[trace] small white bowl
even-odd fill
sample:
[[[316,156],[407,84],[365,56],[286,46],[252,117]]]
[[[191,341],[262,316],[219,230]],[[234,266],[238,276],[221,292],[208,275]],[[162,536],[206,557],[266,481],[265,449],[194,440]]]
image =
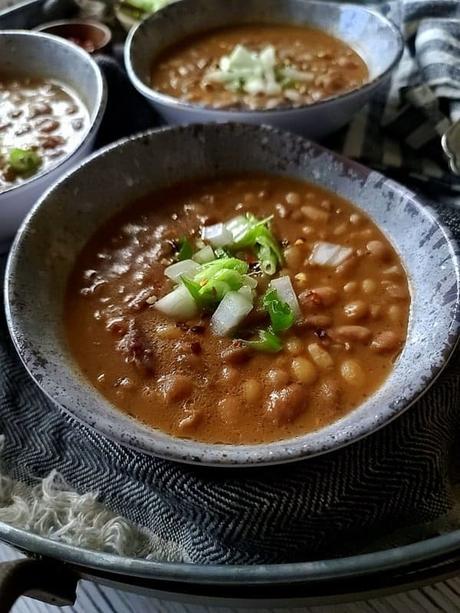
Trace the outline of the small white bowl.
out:
[[[29,179],[0,192],[0,251],[13,236],[26,214],[45,190],[61,175],[90,152],[104,113],[106,102],[106,89],[104,80],[99,68],[87,53],[75,45],[61,38],[47,34],[35,32],[14,30],[15,31],[0,31],[0,73],[36,76],[55,79],[72,88],[86,106],[89,112],[90,121],[86,129],[82,134],[80,144],[64,158],[54,165],[34,175]]]
[[[128,74],[133,84],[151,103],[169,124],[233,121],[256,124],[268,124],[299,133],[310,138],[319,138],[339,128],[348,122],[352,116],[366,104],[371,96],[388,81],[402,54],[403,48],[402,36],[394,24],[379,14],[361,6],[304,0],[203,0],[183,1],[167,6],[149,17],[130,31],[125,48],[125,63]],[[267,110],[219,110],[183,101],[152,89],[150,85],[151,64],[158,55],[167,48],[190,36],[224,26],[250,23],[272,23],[306,25],[326,32],[340,39],[357,51],[367,64],[370,75],[369,81],[359,88],[318,102],[290,109],[283,108]]]

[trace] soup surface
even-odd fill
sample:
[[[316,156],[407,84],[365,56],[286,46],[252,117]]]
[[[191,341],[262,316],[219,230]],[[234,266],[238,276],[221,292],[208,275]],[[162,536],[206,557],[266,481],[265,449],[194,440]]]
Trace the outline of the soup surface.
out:
[[[220,29],[188,39],[164,52],[152,63],[151,84],[154,89],[183,100],[216,108],[265,109],[298,106],[315,102],[361,86],[368,78],[367,66],[359,55],[345,43],[321,31],[305,27],[285,25],[243,25]]]
[[[180,185],[154,194],[130,206],[97,232],[80,254],[68,284],[65,308],[65,320],[70,347],[81,369],[99,391],[122,410],[152,426],[177,436],[215,443],[262,443],[313,431],[341,417],[371,395],[383,383],[405,341],[410,299],[405,271],[388,240],[365,214],[340,198],[313,185],[275,176],[252,175]],[[242,234],[234,228],[243,223]]]
[[[88,110],[75,94],[66,87],[51,80],[25,77],[12,79],[0,76],[0,192],[59,162],[62,158],[75,149],[82,139],[89,120]]]

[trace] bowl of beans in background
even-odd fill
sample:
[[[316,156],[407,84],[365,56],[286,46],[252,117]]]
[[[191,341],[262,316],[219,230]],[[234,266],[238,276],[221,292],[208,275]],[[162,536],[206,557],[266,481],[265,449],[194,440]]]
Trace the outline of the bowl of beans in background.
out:
[[[61,38],[42,33],[19,31],[0,31],[0,244],[12,238],[25,215],[45,189],[61,174],[90,151],[104,113],[106,101],[106,88],[101,72],[92,59],[83,50]]]
[[[178,461],[223,466],[272,464],[296,460],[331,451],[371,433],[404,412],[427,388],[444,366],[456,344],[458,333],[459,273],[453,243],[430,211],[400,185],[290,133],[241,124],[199,124],[150,132],[109,146],[82,164],[42,198],[21,229],[9,259],[7,275],[7,319],[20,357],[39,386],[62,407],[100,433],[144,452]]]
[[[44,32],[50,34],[61,37],[81,47],[90,54],[99,52],[106,51],[111,42],[112,36],[110,29],[105,24],[90,20],[79,20],[73,19],[71,20],[63,20],[50,22],[43,24],[36,28],[36,31]]]
[[[390,77],[402,54],[403,44],[400,32],[388,19],[366,8],[354,5],[300,0],[235,0],[223,3],[218,0],[199,0],[170,4],[146,19],[130,32],[125,48],[125,64],[132,83],[152,104],[169,123],[216,121],[236,121],[271,125],[288,129],[312,138],[318,138],[344,125]]]

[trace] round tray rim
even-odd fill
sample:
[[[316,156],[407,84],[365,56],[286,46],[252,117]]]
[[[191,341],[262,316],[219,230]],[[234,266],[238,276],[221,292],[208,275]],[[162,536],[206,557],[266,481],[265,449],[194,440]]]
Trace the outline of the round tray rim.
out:
[[[121,576],[127,579],[146,579],[178,583],[208,585],[232,585],[313,584],[374,575],[383,572],[403,572],[414,565],[434,562],[441,556],[460,555],[460,529],[421,541],[384,550],[339,558],[280,564],[252,565],[211,565],[171,562],[164,562],[128,557],[85,549],[52,540],[0,522],[0,540],[34,556],[38,555],[57,560],[98,572]]]

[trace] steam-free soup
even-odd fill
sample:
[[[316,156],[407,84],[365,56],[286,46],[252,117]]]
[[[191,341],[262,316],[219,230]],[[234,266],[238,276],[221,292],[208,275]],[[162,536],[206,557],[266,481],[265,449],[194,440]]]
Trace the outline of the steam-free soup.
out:
[[[406,273],[392,245],[368,216],[345,200],[308,183],[275,176],[253,175],[185,184],[153,194],[133,204],[99,230],[80,254],[69,281],[65,306],[65,320],[69,344],[79,366],[96,388],[120,409],[147,424],[174,435],[214,443],[262,443],[306,433],[333,422],[362,403],[383,384],[405,342],[410,301]]]
[[[369,76],[367,67],[360,55],[344,42],[322,31],[301,26],[283,25],[242,25],[219,29],[190,38],[166,50],[152,62],[151,85],[156,90],[182,100],[210,107],[225,109],[266,109],[306,105],[357,88],[366,82]]]
[[[88,111],[80,99],[68,88],[52,80],[28,77],[13,78],[0,75],[0,192],[13,186],[56,164],[77,147],[83,138],[89,121]]]

